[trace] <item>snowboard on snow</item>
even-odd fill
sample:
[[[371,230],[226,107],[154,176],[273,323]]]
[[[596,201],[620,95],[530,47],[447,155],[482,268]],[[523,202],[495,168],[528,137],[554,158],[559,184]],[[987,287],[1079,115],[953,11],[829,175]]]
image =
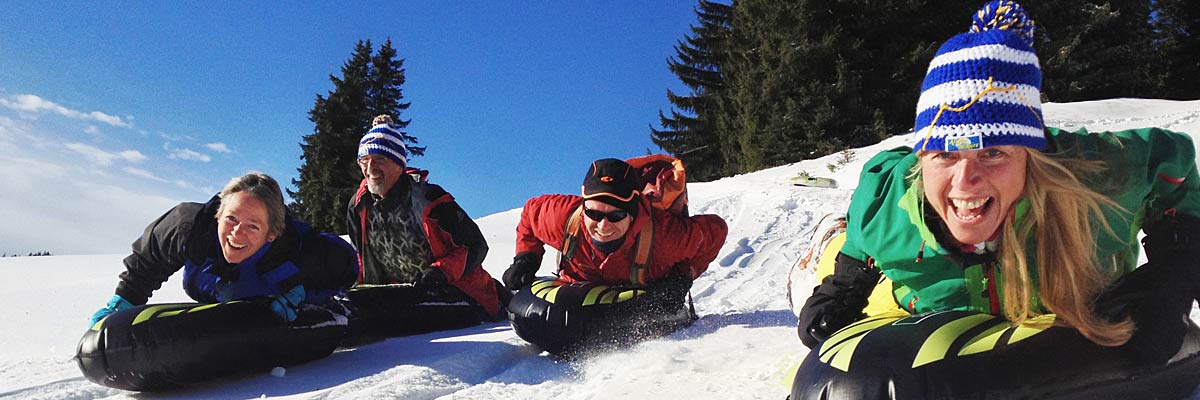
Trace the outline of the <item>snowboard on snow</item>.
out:
[[[837,181],[832,178],[824,177],[798,176],[790,179],[794,186],[824,188],[837,188],[838,186]]]

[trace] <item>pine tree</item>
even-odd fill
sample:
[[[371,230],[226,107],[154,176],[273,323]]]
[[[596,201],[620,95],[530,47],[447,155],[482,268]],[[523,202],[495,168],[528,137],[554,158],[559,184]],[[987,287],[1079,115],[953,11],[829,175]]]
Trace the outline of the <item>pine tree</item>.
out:
[[[668,89],[667,98],[678,110],[671,110],[669,118],[660,109],[659,118],[662,130],[651,128],[651,139],[655,144],[682,160],[689,170],[689,180],[704,181],[721,177],[725,169],[721,156],[721,150],[715,119],[717,97],[723,87],[721,68],[723,57],[723,42],[728,33],[731,6],[706,0],[700,0],[696,9],[699,25],[691,28],[692,34],[675,44],[676,55],[668,60],[668,67],[690,90],[690,94],[680,95]]]
[[[390,114],[401,129],[411,121],[400,119],[400,113],[409,107],[409,103],[402,103],[403,97],[400,86],[405,82],[403,60],[397,58],[389,39],[374,57],[370,40],[357,42],[351,57],[341,68],[342,77],[328,76],[334,87],[326,96],[317,95],[314,106],[309,113],[309,118],[314,124],[313,133],[303,138],[299,178],[292,181],[298,190],[287,192],[295,201],[288,209],[317,229],[342,234],[346,233],[345,207],[358,187],[362,177],[356,162],[358,142],[370,126],[372,119],[379,114]],[[410,157],[422,155],[425,148],[413,146]],[[406,142],[416,144],[418,139],[405,134]]]
[[[425,147],[414,146],[419,143],[417,138],[407,134],[404,130],[412,120],[404,120],[397,118],[401,113],[409,108],[410,103],[401,102],[404,98],[401,87],[406,82],[405,71],[403,64],[404,60],[396,58],[397,52],[392,48],[390,39],[385,42],[371,62],[373,75],[369,81],[368,92],[368,107],[373,115],[387,114],[393,117],[394,121],[392,125],[403,133],[403,138],[412,156],[420,156],[424,154]]]
[[[1162,88],[1162,97],[1174,99],[1200,99],[1200,45],[1200,9],[1193,0],[1155,0],[1153,4],[1155,17],[1153,23],[1158,57],[1163,63],[1163,74],[1158,86]]]
[[[1062,102],[1122,97],[1148,97],[1156,95],[1158,69],[1153,52],[1150,18],[1150,0],[1050,0],[1028,4],[1027,8],[1036,23],[1035,46],[1040,58],[1043,77],[1043,92],[1051,101]]]
[[[727,163],[737,163],[739,171],[745,172],[821,156],[849,147],[857,147],[874,143],[890,135],[907,132],[911,128],[919,87],[930,59],[939,44],[956,34],[965,32],[970,25],[969,16],[977,6],[949,3],[933,5],[914,0],[855,0],[779,2],[767,0],[745,0],[735,2],[729,44],[730,54],[724,70],[727,88],[719,120]]]

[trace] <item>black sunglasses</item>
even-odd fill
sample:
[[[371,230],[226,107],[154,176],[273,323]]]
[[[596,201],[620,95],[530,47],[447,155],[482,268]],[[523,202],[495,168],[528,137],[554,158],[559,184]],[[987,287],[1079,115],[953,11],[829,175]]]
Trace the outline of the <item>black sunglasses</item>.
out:
[[[603,212],[596,210],[584,208],[584,214],[591,220],[598,222],[606,218],[609,222],[614,223],[618,222],[628,217],[629,213],[623,210],[617,210],[609,212]]]

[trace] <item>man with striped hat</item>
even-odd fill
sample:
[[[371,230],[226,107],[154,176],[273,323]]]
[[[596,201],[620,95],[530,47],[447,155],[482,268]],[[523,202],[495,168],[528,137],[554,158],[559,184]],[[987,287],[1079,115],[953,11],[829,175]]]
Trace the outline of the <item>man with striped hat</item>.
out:
[[[428,171],[408,167],[404,135],[387,114],[374,118],[372,126],[360,141],[357,161],[364,178],[348,206],[349,236],[359,251],[362,268],[358,281],[360,286],[401,285],[413,292],[428,293],[452,303],[465,301],[477,306],[486,320],[494,320],[500,317],[500,309],[508,294],[481,266],[488,250],[486,240],[476,224],[443,188],[427,181]],[[351,301],[367,307],[360,298],[356,302],[355,295],[367,292],[360,290],[351,292]],[[403,295],[409,303],[425,301],[424,297]]]

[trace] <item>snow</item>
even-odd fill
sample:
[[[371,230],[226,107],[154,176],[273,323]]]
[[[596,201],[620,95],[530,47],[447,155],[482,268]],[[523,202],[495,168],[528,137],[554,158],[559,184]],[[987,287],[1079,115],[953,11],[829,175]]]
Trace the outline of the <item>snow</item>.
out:
[[[692,326],[668,336],[623,349],[597,353],[572,361],[557,361],[516,337],[505,323],[398,338],[338,352],[325,359],[287,368],[217,381],[155,396],[178,398],[263,398],[552,399],[664,398],[711,399],[782,399],[788,394],[793,371],[808,351],[795,336],[795,318],[786,299],[787,271],[808,246],[809,235],[823,214],[845,210],[862,164],[878,151],[905,144],[907,138],[901,135],[869,147],[853,150],[854,160],[831,173],[839,154],[710,182],[689,184],[691,212],[719,214],[729,223],[730,233],[717,259],[691,290],[701,319]],[[0,258],[0,274],[9,277],[0,283],[0,397],[17,399],[68,398],[132,398],[140,395],[95,385],[83,378],[72,358],[87,318],[111,296],[124,254],[108,255]],[[1098,130],[1154,126],[1196,134],[1200,133],[1200,101],[1116,99],[1044,106],[1047,125]],[[495,277],[501,276],[512,255],[519,208],[477,219],[492,248],[484,266]],[[793,187],[788,180],[802,171],[839,180],[839,189]],[[152,297],[153,302],[187,301],[177,274]],[[540,274],[553,272],[554,257],[547,256]],[[808,288],[816,283],[811,275],[804,275]],[[1192,318],[1200,321],[1200,310],[1193,310]],[[131,231],[128,238],[131,242],[139,232]]]

